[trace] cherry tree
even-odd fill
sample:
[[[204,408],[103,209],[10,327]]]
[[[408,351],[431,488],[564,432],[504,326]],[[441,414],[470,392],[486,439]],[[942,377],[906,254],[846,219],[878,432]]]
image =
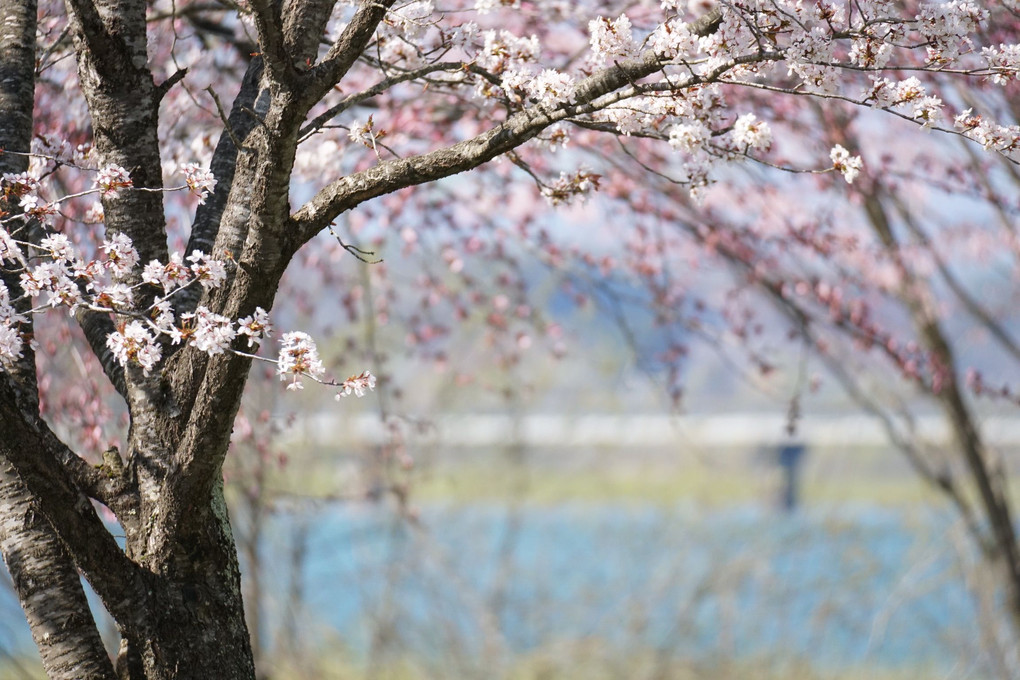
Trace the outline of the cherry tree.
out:
[[[849,339],[860,356],[875,354],[945,405],[979,500],[923,460],[918,470],[955,497],[1002,572],[1008,610],[1020,621],[1020,561],[1002,476],[994,474],[973,416],[964,378],[941,328],[932,271],[955,280],[902,189],[916,184],[979,197],[1010,227],[998,234],[1015,252],[1016,203],[1001,187],[1016,176],[1020,139],[1015,112],[1019,15],[1014,3],[766,0],[707,2],[348,1],[136,2],[129,0],[0,0],[0,208],[0,362],[0,487],[0,546],[48,674],[55,678],[256,677],[242,603],[237,555],[223,496],[222,469],[247,377],[255,363],[271,365],[285,387],[356,397],[375,388],[371,365],[348,377],[328,375],[312,336],[299,328],[274,328],[271,318],[288,267],[315,257],[327,235],[352,257],[366,257],[340,228],[394,230],[411,250],[429,232],[444,244],[437,259],[453,275],[463,272],[465,258],[501,257],[501,237],[518,237],[554,268],[574,263],[597,276],[623,271],[645,286],[662,328],[705,326],[704,305],[685,299],[685,277],[698,276],[697,259],[726,263],[742,273],[744,285],[773,300],[822,357],[832,357],[833,338]],[[556,234],[538,221],[545,209],[592,197],[586,209],[624,226],[616,253],[585,251],[585,235]],[[754,309],[737,294],[718,301],[717,309],[763,371],[770,368],[767,354],[755,347]],[[877,140],[917,130],[923,139],[962,140],[956,155],[933,162],[921,153],[892,155]],[[85,599],[78,573],[88,580],[122,634],[116,662],[108,658]],[[921,341],[900,339],[882,324],[876,299],[903,303]],[[531,314],[524,301],[503,297],[486,321],[504,333]],[[463,316],[482,299],[443,287],[432,277],[423,286]],[[1000,340],[1010,336],[961,284],[956,298]],[[422,315],[408,333],[423,346],[437,331]],[[676,343],[662,359],[676,370],[685,350]],[[990,382],[974,370],[969,389],[986,395]],[[125,537],[119,544],[100,514],[108,511]],[[87,457],[111,443],[98,467]],[[469,183],[440,181],[471,170]],[[854,205],[852,220],[834,209]]]

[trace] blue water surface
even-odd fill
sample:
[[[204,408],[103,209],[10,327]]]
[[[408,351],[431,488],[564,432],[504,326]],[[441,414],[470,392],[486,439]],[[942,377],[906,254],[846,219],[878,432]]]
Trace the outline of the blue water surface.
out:
[[[890,667],[953,668],[979,654],[975,607],[961,572],[961,559],[971,559],[952,516],[929,510],[906,512],[863,507],[784,514],[752,507],[706,511],[655,506],[575,505],[517,508],[477,504],[426,507],[417,526],[380,508],[336,506],[276,516],[263,551],[273,583],[283,584],[299,577],[307,625],[332,630],[355,654],[367,651],[382,630],[404,652],[429,655],[453,648],[463,655],[495,644],[511,653],[525,653],[562,641],[593,640],[624,655],[635,650],[663,650],[676,657],[777,658],[803,659],[823,668]],[[266,602],[269,621],[279,621],[291,601],[269,597]],[[306,553],[296,574],[285,556],[303,545]]]
[[[975,667],[982,652],[975,603],[966,586],[964,566],[975,558],[953,515],[928,509],[892,510],[869,507],[806,510],[788,514],[756,507],[714,509],[606,504],[514,507],[494,504],[426,506],[416,524],[380,505],[322,505],[272,514],[263,529],[261,599],[264,640],[274,640],[286,632],[363,657],[382,640],[398,653],[425,656],[456,654],[475,659],[495,649],[505,655],[525,654],[564,642],[593,641],[603,653],[622,656],[649,651],[680,659],[796,659],[821,668],[925,668],[940,676]],[[8,591],[1,599],[0,645],[9,652],[32,653],[32,644],[17,604]],[[245,533],[244,518],[237,517],[239,537]]]

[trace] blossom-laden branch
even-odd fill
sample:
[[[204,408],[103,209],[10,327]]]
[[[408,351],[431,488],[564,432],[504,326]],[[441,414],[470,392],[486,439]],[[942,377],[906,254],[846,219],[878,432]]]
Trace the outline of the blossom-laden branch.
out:
[[[444,45],[449,50],[464,50],[471,59],[464,60],[499,81],[471,76],[468,70],[435,84],[454,93],[475,84],[474,98],[502,101],[513,114],[503,123],[458,144],[413,156],[391,160],[331,182],[292,216],[303,243],[343,212],[373,197],[468,170],[510,152],[564,121],[617,134],[664,138],[681,151],[692,193],[711,182],[719,162],[751,158],[771,145],[769,122],[747,112],[729,119],[724,86],[770,87],[769,82],[794,82],[775,86],[795,96],[834,97],[863,106],[886,110],[928,129],[954,130],[940,126],[944,102],[914,76],[898,82],[882,76],[883,72],[909,69],[986,77],[998,85],[1015,79],[1020,66],[1020,46],[1004,45],[973,51],[971,37],[989,13],[970,1],[924,5],[914,18],[895,18],[886,3],[855,3],[853,10],[828,2],[810,4],[781,0],[771,3],[728,2],[690,23],[675,15],[651,29],[638,30],[625,13],[616,18],[598,17],[589,23],[590,53],[586,63],[596,71],[587,77],[538,65],[542,49],[537,37],[520,37],[506,30],[490,30],[479,35],[473,24],[459,26]],[[1020,152],[1020,127],[999,125],[968,113],[956,118],[957,131],[1011,158]],[[376,95],[403,79],[398,75],[356,95],[350,95],[314,119],[304,130],[312,131],[353,104]],[[833,148],[827,170],[839,172],[851,183],[862,168],[861,158]],[[922,65],[891,62],[897,54],[910,55],[918,45],[926,51]],[[841,74],[869,74],[869,86],[852,95],[847,91],[856,81]],[[713,148],[713,138],[726,132],[727,147]],[[407,74],[427,72],[438,63],[405,70]],[[665,9],[678,9],[683,3],[663,2]],[[788,70],[786,79],[777,73],[781,64]],[[479,11],[493,9],[480,2]],[[659,81],[647,81],[658,72]]]
[[[366,389],[374,389],[375,379],[367,372],[341,382],[324,380],[324,370],[312,338],[303,332],[284,333],[281,351],[276,359],[262,358],[234,347],[235,340],[245,336],[248,349],[258,345],[272,330],[268,312],[258,306],[252,314],[234,321],[200,306],[194,311],[176,315],[171,305],[177,293],[196,285],[208,290],[221,286],[227,277],[225,263],[196,250],[186,257],[173,252],[166,264],[153,259],[141,269],[141,283],[131,286],[120,282],[139,266],[139,256],[127,236],[121,232],[103,241],[99,249],[105,257],[85,262],[65,234],[55,234],[42,238],[38,245],[16,240],[7,230],[0,226],[0,262],[23,268],[19,281],[26,297],[34,299],[46,296],[45,303],[28,310],[29,316],[57,307],[67,307],[73,315],[81,310],[110,315],[119,320],[105,340],[106,347],[122,367],[137,366],[147,376],[161,363],[166,344],[191,346],[211,356],[228,352],[277,364],[280,377],[292,376],[288,389],[301,389],[300,375],[339,388],[338,396],[354,393],[362,397]],[[18,312],[6,285],[0,282],[0,366],[9,366],[21,358],[26,341],[18,327],[27,322],[27,315]],[[130,180],[116,168],[101,170],[95,191],[116,191],[130,186]],[[187,165],[187,187],[202,196],[216,181],[196,165]],[[135,291],[142,287],[162,289],[145,308],[134,307]],[[15,194],[26,183],[24,177],[4,178],[5,188]],[[43,262],[30,265],[42,255]],[[109,272],[114,281],[103,278]]]

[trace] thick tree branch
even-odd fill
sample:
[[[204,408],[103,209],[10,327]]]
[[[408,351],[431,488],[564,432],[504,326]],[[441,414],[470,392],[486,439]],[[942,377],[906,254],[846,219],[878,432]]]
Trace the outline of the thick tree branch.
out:
[[[118,63],[130,59],[130,55],[124,50],[124,45],[111,35],[100,13],[97,3],[92,0],[65,0],[68,15],[75,17],[80,29],[79,38],[89,51],[97,56],[99,64],[112,67]]]
[[[0,5],[0,79],[0,148],[23,152],[19,154],[0,154],[0,173],[20,173],[28,169],[28,157],[21,154],[29,151],[33,124],[33,108],[35,81],[36,1],[1,0]],[[19,392],[19,400],[33,408],[38,408],[38,391],[34,351],[30,343],[26,343],[21,356],[8,370]],[[17,272],[3,268],[0,275],[18,312],[29,317],[19,330],[29,336],[33,333],[34,322],[28,313],[32,301],[23,296]],[[0,208],[11,213],[21,212],[17,204],[9,205],[0,199]]]
[[[281,84],[293,84],[298,73],[288,52],[284,42],[282,17],[280,13],[280,2],[273,0],[251,0],[250,5],[252,9],[258,37],[260,52],[274,81]]]
[[[127,558],[97,515],[87,496],[77,489],[63,466],[50,454],[48,437],[52,435],[40,419],[24,412],[18,405],[15,393],[6,374],[0,374],[0,459],[10,463],[33,496],[38,500],[40,508],[80,569],[103,601],[105,607],[122,626],[134,626],[138,603],[145,600],[145,589],[137,567]]]
[[[67,0],[69,19],[76,48],[80,81],[89,108],[100,165],[116,164],[128,170],[135,187],[162,189],[162,173],[157,135],[158,93],[147,65],[147,49],[145,3],[139,0]],[[167,253],[162,194],[158,191],[138,191],[122,190],[117,198],[104,198],[104,220],[109,233],[121,232],[130,237],[143,263],[155,259],[166,261]],[[98,33],[106,37],[97,46],[95,37]]]
[[[41,440],[45,447],[45,453],[61,464],[76,487],[89,497],[99,501],[113,511],[122,527],[129,533],[137,529],[138,517],[138,503],[137,490],[119,465],[111,465],[106,460],[102,466],[93,466],[73,451],[50,430],[44,423],[40,422]],[[111,453],[119,458],[115,448]]]
[[[283,0],[283,33],[286,49],[298,69],[310,68],[317,54],[328,21],[336,0]]]
[[[87,677],[113,680],[113,670],[92,616],[75,566],[30,491],[10,464],[0,459],[0,548],[48,677],[63,680]],[[0,148],[24,152],[29,151],[33,120],[37,3],[33,0],[0,0],[0,106]],[[17,392],[10,395],[30,413],[37,414],[39,403],[34,351],[27,345],[21,357],[4,377],[17,387]],[[20,154],[2,154],[0,158],[0,174],[27,170],[28,158]],[[4,271],[2,278],[15,299],[21,297],[18,279],[14,272]],[[23,299],[15,303],[19,312],[26,313],[31,301]],[[32,334],[32,322],[30,318],[20,330]]]
[[[306,111],[325,96],[328,91],[342,79],[356,62],[370,41],[376,29],[396,0],[363,0],[361,6],[347,26],[330,49],[321,63],[307,73],[304,92],[301,94]]]
[[[32,635],[40,654],[47,677],[57,680],[78,680],[82,678],[112,680],[116,677],[85,596],[79,575],[71,559],[33,497],[11,465],[5,461],[0,462],[0,547],[15,590],[24,610]]]

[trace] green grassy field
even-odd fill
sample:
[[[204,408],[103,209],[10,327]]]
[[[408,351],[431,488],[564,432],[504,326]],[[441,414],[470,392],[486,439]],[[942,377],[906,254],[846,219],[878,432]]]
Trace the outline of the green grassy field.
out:
[[[434,662],[424,663],[410,659],[389,660],[371,667],[328,657],[303,659],[299,664],[280,660],[265,663],[260,678],[267,680],[619,680],[863,680],[942,680],[945,674],[920,668],[908,668],[886,671],[864,668],[828,673],[797,662],[774,663],[767,659],[752,662],[732,663],[721,661],[699,663],[661,662],[654,655],[609,661],[592,654],[561,656],[552,648],[513,661],[504,670],[493,673],[451,662],[449,666]],[[41,665],[35,658],[25,658],[0,664],[0,680],[46,680]],[[985,680],[980,677],[969,676],[970,680]]]
[[[773,504],[779,497],[782,481],[779,469],[743,452],[680,454],[659,453],[635,456],[611,451],[572,453],[557,458],[532,456],[522,461],[490,451],[478,455],[426,456],[408,471],[394,467],[372,468],[364,463],[369,457],[350,456],[339,466],[335,455],[325,451],[306,451],[295,464],[273,474],[271,488],[289,494],[314,497],[353,496],[370,484],[368,476],[406,486],[412,499],[421,502],[460,503],[489,502],[522,502],[532,504],[595,502],[661,504],[691,503],[710,506],[750,503]],[[863,503],[897,507],[940,502],[940,493],[926,485],[892,452],[862,451],[814,453],[800,474],[800,500],[805,504]]]

